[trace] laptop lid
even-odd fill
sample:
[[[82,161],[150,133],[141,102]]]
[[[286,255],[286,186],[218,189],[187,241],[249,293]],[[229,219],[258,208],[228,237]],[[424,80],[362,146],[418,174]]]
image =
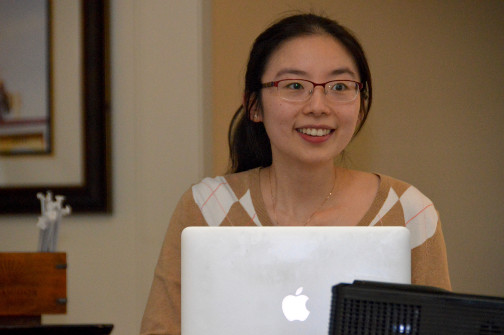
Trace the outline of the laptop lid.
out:
[[[290,334],[328,334],[332,288],[336,284],[358,280],[367,280],[410,284],[411,278],[411,260],[409,232],[405,227],[189,227],[182,232],[182,335],[205,335]]]

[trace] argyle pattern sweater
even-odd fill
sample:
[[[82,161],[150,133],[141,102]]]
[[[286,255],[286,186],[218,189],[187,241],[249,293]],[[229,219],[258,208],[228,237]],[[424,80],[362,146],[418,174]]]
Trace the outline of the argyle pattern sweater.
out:
[[[180,334],[180,278],[181,274],[180,253],[181,231],[188,226],[272,226],[273,224],[267,213],[260,189],[259,168],[244,172],[213,178],[206,178],[189,189],[181,198],[170,221],[155,271],[150,294],[142,322],[141,334]],[[432,202],[415,187],[406,183],[384,175],[380,175],[380,184],[376,197],[367,212],[357,226],[406,226],[410,232],[412,283],[451,289],[447,261],[446,249],[439,215]]]

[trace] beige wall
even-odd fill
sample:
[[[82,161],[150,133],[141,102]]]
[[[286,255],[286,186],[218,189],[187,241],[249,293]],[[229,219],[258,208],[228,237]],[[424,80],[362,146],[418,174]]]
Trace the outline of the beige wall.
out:
[[[60,235],[58,250],[68,252],[68,311],[66,315],[44,316],[44,323],[94,323],[103,322],[116,324],[113,334],[129,335],[138,334],[142,316],[151,282],[154,268],[169,218],[182,192],[209,172],[204,169],[211,166],[205,162],[205,152],[212,152],[204,147],[212,141],[204,137],[208,135],[207,115],[210,110],[203,89],[210,66],[204,65],[209,59],[205,50],[208,46],[209,2],[198,0],[171,1],[159,0],[111,0],[112,123],[113,203],[114,211],[113,215],[72,215],[64,219]],[[37,215],[0,217],[0,251],[35,251],[38,239]]]
[[[348,0],[341,1],[257,0],[251,1],[213,0],[214,126],[214,173],[223,173],[227,163],[227,126],[241,99],[242,82],[249,49],[254,38],[276,17],[292,10],[311,10],[317,13],[324,12],[352,29],[361,40],[368,54],[374,81],[375,99],[368,122],[349,149],[349,156],[355,168],[388,174],[412,183],[432,199],[440,212],[448,248],[453,289],[464,292],[504,296],[504,231],[502,227],[504,215],[504,161],[502,151],[504,140],[504,2],[500,0],[472,1],[396,0],[388,1]]]

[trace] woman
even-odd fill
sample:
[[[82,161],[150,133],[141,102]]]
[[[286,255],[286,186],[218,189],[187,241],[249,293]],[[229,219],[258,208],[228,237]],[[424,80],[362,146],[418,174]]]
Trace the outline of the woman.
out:
[[[256,39],[250,54],[245,81],[244,102],[233,118],[229,134],[231,157],[231,172],[224,177],[206,178],[183,195],[172,217],[155,273],[154,281],[142,324],[142,334],[180,334],[180,233],[188,225],[257,225],[261,226],[286,225],[368,226],[373,225],[408,226],[412,239],[412,283],[450,289],[444,241],[437,212],[429,199],[412,186],[386,176],[351,170],[335,166],[334,161],[344,150],[365,122],[372,102],[371,76],[365,55],[358,41],[343,27],[331,20],[315,15],[307,14],[288,17],[271,26]]]

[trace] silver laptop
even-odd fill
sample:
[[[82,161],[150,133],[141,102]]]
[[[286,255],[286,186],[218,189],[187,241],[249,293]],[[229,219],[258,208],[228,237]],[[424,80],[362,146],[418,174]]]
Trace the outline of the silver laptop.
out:
[[[182,232],[182,335],[271,335],[294,334],[328,335],[332,286],[341,283],[351,283],[357,279],[410,284],[411,278],[411,265],[409,231],[404,227],[189,227]]]

